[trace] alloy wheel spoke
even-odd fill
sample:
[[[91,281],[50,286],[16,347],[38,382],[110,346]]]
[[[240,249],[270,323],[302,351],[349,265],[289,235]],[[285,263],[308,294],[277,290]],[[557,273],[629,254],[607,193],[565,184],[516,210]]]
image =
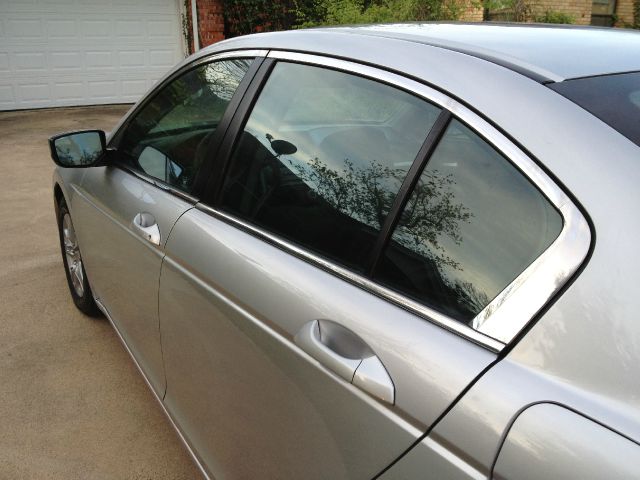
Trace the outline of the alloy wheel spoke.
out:
[[[82,262],[74,230],[68,212],[63,219],[62,225],[63,247],[66,258],[69,275],[72,284],[76,294],[80,297],[82,297],[84,293],[84,277],[82,267]]]

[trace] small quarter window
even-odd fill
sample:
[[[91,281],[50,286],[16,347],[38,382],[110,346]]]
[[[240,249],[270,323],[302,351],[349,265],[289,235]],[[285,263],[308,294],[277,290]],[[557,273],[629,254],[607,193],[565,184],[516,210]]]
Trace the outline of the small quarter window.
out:
[[[450,124],[424,170],[402,213],[391,239],[374,273],[374,279],[458,320],[468,323],[557,239],[562,227],[562,217],[542,194],[507,160],[481,138],[461,123],[455,120]]]
[[[278,63],[260,95],[235,148],[223,191],[222,208],[306,248],[358,271],[364,270],[375,242],[400,186],[440,111],[437,107],[401,90],[364,78],[332,70],[289,63]]]
[[[162,89],[148,104],[143,107],[126,129],[118,146],[121,160],[129,167],[147,174],[186,192],[191,192],[195,175],[204,161],[209,140],[215,131],[230,101],[251,63],[253,59],[236,59],[219,61],[199,66],[181,76]]]

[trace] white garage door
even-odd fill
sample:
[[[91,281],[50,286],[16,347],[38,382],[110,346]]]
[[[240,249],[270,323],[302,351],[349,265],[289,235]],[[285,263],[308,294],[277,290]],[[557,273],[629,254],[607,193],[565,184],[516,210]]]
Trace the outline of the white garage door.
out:
[[[184,57],[179,8],[179,0],[0,0],[0,110],[24,109],[44,107],[134,102],[172,66]]]

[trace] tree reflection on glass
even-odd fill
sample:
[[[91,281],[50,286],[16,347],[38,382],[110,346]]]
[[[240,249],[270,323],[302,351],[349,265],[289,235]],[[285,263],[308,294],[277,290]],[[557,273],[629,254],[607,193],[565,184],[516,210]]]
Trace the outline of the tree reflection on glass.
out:
[[[74,134],[59,138],[55,142],[55,147],[58,158],[61,164],[70,167],[89,165],[93,164],[102,154],[102,147],[99,134],[94,132],[83,132]]]
[[[349,159],[343,160],[343,169],[333,169],[316,157],[307,162],[291,164],[299,177],[312,188],[313,192],[337,210],[379,231],[383,225],[407,171],[403,168],[392,168],[374,160],[366,167],[355,166]],[[437,265],[447,265],[454,268],[461,268],[456,262],[446,255],[444,248],[439,244],[439,238],[444,235],[458,244],[463,241],[459,231],[460,222],[468,222],[472,215],[466,206],[456,202],[451,187],[455,183],[451,175],[440,175],[436,170],[422,175],[401,217],[398,229],[394,235],[393,241],[398,242],[415,253],[428,258]]]
[[[456,202],[455,195],[451,188],[455,183],[452,175],[442,175],[437,169],[423,173],[414,190],[401,216],[398,228],[394,234],[393,240],[402,244],[413,251],[427,257],[439,265],[446,265],[461,270],[460,264],[448,256],[438,240],[443,236],[448,237],[457,245],[461,244],[460,222],[468,222],[473,215],[466,206]]]
[[[330,168],[316,157],[303,164],[295,164],[294,168],[300,178],[312,188],[313,192],[327,202],[335,209],[380,231],[398,188],[392,188],[392,183],[400,184],[407,171],[400,169],[395,169],[385,166],[374,160],[368,168],[356,167],[348,159],[344,159],[344,168],[340,170]]]

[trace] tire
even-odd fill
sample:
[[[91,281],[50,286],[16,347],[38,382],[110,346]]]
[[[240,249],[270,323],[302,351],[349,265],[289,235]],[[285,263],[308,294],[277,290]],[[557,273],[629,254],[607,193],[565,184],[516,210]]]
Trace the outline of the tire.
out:
[[[74,303],[79,310],[85,314],[92,317],[97,317],[101,316],[101,312],[95,303],[90,286],[88,282],[86,273],[68,208],[63,198],[58,205],[58,217],[57,219],[62,258],[70,293]]]

